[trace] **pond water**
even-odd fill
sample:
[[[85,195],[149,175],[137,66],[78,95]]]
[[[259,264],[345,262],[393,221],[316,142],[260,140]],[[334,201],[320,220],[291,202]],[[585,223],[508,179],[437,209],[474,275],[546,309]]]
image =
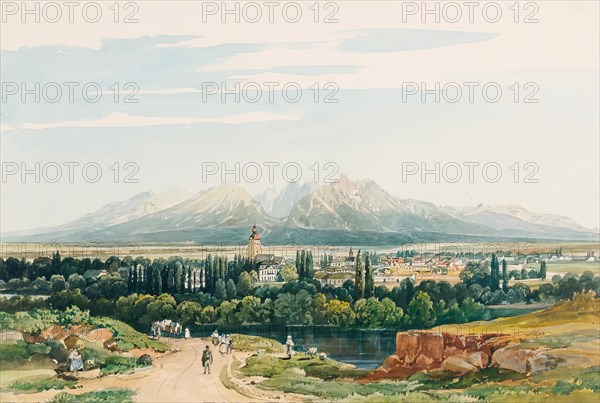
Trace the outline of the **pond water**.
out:
[[[324,352],[331,358],[341,362],[352,364],[361,369],[373,369],[379,367],[385,358],[394,353],[396,332],[392,330],[375,330],[343,329],[332,327],[308,326],[222,326],[218,327],[219,333],[233,333],[263,337],[273,339],[285,344],[287,336],[291,335],[295,344],[294,350],[302,352],[311,347],[317,347],[319,352]],[[208,337],[215,330],[215,326],[202,326],[191,329],[191,335],[195,337]]]

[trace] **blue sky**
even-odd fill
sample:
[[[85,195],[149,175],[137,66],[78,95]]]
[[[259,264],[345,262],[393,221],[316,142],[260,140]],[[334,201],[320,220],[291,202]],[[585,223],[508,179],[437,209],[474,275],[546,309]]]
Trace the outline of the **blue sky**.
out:
[[[162,191],[173,186],[184,186],[193,192],[218,184],[220,180],[201,181],[202,162],[234,163],[297,162],[303,169],[302,180],[312,180],[312,164],[333,162],[352,179],[372,178],[395,196],[431,201],[440,205],[517,204],[535,211],[568,215],[587,227],[598,226],[598,133],[599,129],[597,17],[578,21],[580,27],[560,35],[556,31],[563,15],[587,16],[594,9],[547,8],[544,21],[534,27],[481,24],[459,26],[400,24],[379,12],[360,18],[367,6],[358,4],[346,11],[347,21],[328,27],[317,26],[314,34],[284,25],[194,27],[181,9],[169,11],[182,21],[157,23],[152,10],[146,10],[148,19],[130,31],[93,31],[99,27],[84,27],[76,37],[68,31],[3,41],[1,53],[2,82],[32,83],[97,82],[105,93],[98,103],[85,102],[77,90],[75,102],[69,103],[64,92],[60,103],[21,101],[16,94],[2,103],[2,161],[32,164],[64,161],[97,162],[104,170],[102,181],[91,184],[79,179],[72,183],[21,183],[12,177],[2,185],[2,231],[60,224],[114,200],[121,200],[145,190]],[[501,181],[488,184],[479,174],[473,184],[465,180],[454,183],[402,179],[402,162],[459,163],[496,163],[504,169]],[[464,95],[458,103],[422,101],[419,93],[403,99],[403,88],[414,82],[433,89],[436,83],[459,82]],[[235,101],[232,94],[222,102],[219,94],[203,95],[206,84],[215,82],[230,88],[256,82],[264,92],[259,102]],[[115,163],[135,162],[139,166],[138,183],[113,183],[108,167]],[[534,162],[539,168],[538,183],[514,183],[510,166]],[[136,83],[138,103],[113,102],[109,88],[114,83]],[[493,81],[504,91],[498,103],[485,102],[480,87]],[[302,88],[302,97],[296,104],[285,100],[279,87],[294,82]],[[275,183],[239,183],[254,194],[269,186],[282,187],[285,181],[277,174]],[[335,83],[337,103],[324,103],[325,83]],[[536,83],[538,104],[521,102],[531,91],[527,83]],[[474,103],[467,100],[465,82],[478,82]],[[272,103],[268,98],[266,82],[280,83]],[[21,28],[8,25],[2,35],[17,35]],[[313,83],[319,83],[320,102],[314,101]],[[513,84],[519,83],[519,103],[514,102]],[[43,32],[48,26],[32,27]]]

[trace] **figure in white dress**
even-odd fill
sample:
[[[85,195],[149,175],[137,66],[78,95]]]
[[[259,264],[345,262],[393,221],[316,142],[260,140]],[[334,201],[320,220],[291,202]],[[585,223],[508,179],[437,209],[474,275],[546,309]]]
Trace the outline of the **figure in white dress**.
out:
[[[285,344],[286,348],[286,354],[287,354],[289,358],[291,358],[293,354],[293,349],[294,343],[292,339],[292,336],[288,335],[287,340]]]
[[[69,357],[71,361],[70,367],[70,371],[79,371],[83,370],[83,360],[81,355],[75,348],[71,353]]]
[[[185,333],[184,335],[185,339],[190,339],[191,335],[190,337],[190,333],[189,328],[185,328]]]

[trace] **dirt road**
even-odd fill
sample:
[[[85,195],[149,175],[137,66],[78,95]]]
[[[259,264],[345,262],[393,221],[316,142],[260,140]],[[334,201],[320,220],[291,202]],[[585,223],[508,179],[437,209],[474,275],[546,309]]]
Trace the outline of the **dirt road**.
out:
[[[160,357],[156,359],[152,368],[126,375],[109,376],[81,381],[81,388],[65,391],[70,394],[78,394],[91,391],[112,388],[128,388],[135,391],[134,402],[242,402],[261,401],[257,399],[250,399],[232,390],[225,388],[219,378],[222,368],[230,363],[233,358],[231,355],[222,357],[212,345],[214,359],[211,374],[204,375],[201,361],[202,351],[207,344],[206,340],[198,339],[176,341],[175,345],[182,351]],[[56,390],[50,390],[39,393],[25,394],[1,393],[0,402],[43,402],[60,392]]]
[[[205,341],[194,339],[182,343],[180,352],[160,360],[156,364],[160,366],[150,374],[138,387],[134,400],[138,402],[199,402],[203,401],[220,402],[246,402],[253,401],[246,397],[224,387],[219,378],[222,368],[232,360],[231,356],[222,356],[211,344],[210,346],[213,351],[213,362],[211,373],[205,375],[201,362],[202,352],[206,345]]]

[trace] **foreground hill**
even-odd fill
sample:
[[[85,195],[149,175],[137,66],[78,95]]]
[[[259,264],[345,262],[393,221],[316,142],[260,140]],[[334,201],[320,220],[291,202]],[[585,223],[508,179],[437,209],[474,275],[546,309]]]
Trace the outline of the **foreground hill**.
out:
[[[243,362],[234,361],[231,370],[226,373],[228,386],[249,396],[281,395],[293,397],[301,401],[380,402],[418,402],[422,401],[489,402],[597,402],[600,397],[600,340],[599,327],[600,301],[590,293],[545,310],[521,316],[457,325],[442,326],[428,331],[398,332],[397,354],[386,360],[382,367],[374,371],[359,370],[350,365],[337,362],[325,356],[311,358],[298,354],[289,359],[282,353],[284,349],[267,349],[263,346],[259,347]],[[444,354],[452,358],[438,361]],[[407,363],[410,359],[410,366],[394,365]]]

